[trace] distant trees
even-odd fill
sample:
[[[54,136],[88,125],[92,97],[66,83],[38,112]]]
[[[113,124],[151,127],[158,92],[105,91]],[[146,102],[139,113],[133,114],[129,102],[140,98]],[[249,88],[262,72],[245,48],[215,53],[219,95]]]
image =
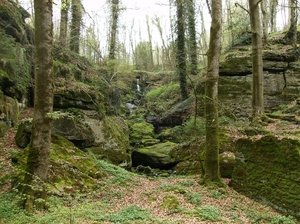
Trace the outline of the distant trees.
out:
[[[206,142],[204,164],[204,181],[209,182],[222,183],[219,168],[219,133],[218,110],[218,89],[219,67],[219,59],[221,52],[222,19],[222,1],[216,0],[211,0],[211,17],[212,17],[210,33],[209,49],[207,53],[208,61],[205,88],[205,107],[206,129]]]
[[[47,194],[45,186],[47,182],[48,174],[51,137],[51,120],[49,116],[53,109],[53,54],[52,56],[53,47],[52,2],[50,5],[48,0],[34,0],[35,22],[35,77],[34,110],[32,126],[32,130],[31,143],[29,144],[29,148],[26,171],[23,183],[23,195],[25,195],[25,207],[29,212],[33,212],[34,209],[45,209],[45,201]]]
[[[262,46],[261,25],[259,5],[260,0],[248,0],[249,4],[249,9],[251,26],[252,40],[252,74],[253,78],[252,97],[252,117],[257,118],[261,116],[264,112],[264,105],[263,82],[263,69],[262,50],[263,44]]]

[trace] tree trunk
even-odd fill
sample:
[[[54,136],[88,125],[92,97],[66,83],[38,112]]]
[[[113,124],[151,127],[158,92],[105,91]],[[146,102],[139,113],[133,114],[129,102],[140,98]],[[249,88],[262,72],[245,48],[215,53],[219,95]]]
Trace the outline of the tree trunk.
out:
[[[189,51],[191,62],[191,75],[197,75],[198,73],[198,67],[197,48],[196,32],[195,21],[195,16],[194,1],[192,0],[188,0],[187,4],[188,6],[188,22],[189,38],[189,42],[188,40],[189,46]]]
[[[267,0],[262,0],[261,3],[262,18],[263,20],[262,24],[263,26],[263,36],[264,44],[268,44],[268,32],[269,26],[268,28],[269,16],[267,10]]]
[[[278,0],[271,0],[270,5],[270,26],[271,32],[275,32],[277,31],[276,24],[277,8],[278,4]]]
[[[47,193],[45,187],[47,181],[49,161],[49,157],[51,138],[51,121],[49,118],[48,113],[52,113],[53,103],[53,60],[52,56],[53,42],[52,6],[48,0],[34,0],[35,20],[35,96],[34,107],[33,124],[31,141],[28,154],[26,172],[24,182],[23,194],[26,195],[25,204],[27,211],[31,212],[35,209],[43,209],[45,206],[45,201]]]
[[[177,72],[179,76],[180,87],[181,91],[181,96],[182,100],[184,100],[188,98],[187,82],[186,73],[186,62],[185,41],[185,32],[184,25],[183,4],[183,0],[176,0],[177,12],[177,64]]]
[[[112,0],[111,14],[112,18],[111,23],[110,40],[109,51],[109,59],[111,60],[115,59],[116,48],[117,40],[117,29],[119,14],[119,0]]]
[[[67,42],[67,35],[68,19],[69,1],[70,0],[62,0],[61,3],[61,9],[60,14],[61,12],[60,29],[60,35],[59,37],[60,43],[62,46],[66,46]]]
[[[264,112],[264,106],[263,83],[263,71],[262,48],[261,25],[259,10],[259,4],[260,0],[249,0],[250,18],[252,37],[252,68],[253,78],[252,101],[252,108],[253,110],[252,115],[254,119],[260,117]]]
[[[297,46],[297,27],[298,13],[297,0],[289,0],[290,10],[290,20],[289,25],[290,23],[289,29],[285,37],[286,43],[295,46]]]
[[[205,85],[205,107],[206,129],[206,146],[205,150],[204,175],[204,181],[209,182],[222,183],[219,168],[219,133],[218,110],[218,89],[219,67],[219,60],[221,49],[222,21],[222,1],[216,0],[212,0],[211,11],[212,20],[211,23],[210,36],[209,49],[207,53],[208,58],[207,77]]]
[[[74,53],[79,53],[80,40],[81,24],[82,15],[81,10],[81,1],[79,0],[72,0],[72,17],[71,26],[70,43],[70,47],[71,51],[76,52]]]
[[[153,68],[154,66],[153,53],[152,38],[151,30],[150,29],[149,18],[150,17],[146,16],[147,32],[148,32],[149,44],[149,51],[150,59],[148,67],[151,70],[155,69]]]

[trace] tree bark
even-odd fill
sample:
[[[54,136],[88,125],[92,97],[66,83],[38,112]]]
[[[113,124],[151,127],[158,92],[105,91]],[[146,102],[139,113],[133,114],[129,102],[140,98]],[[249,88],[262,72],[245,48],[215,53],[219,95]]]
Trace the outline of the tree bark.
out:
[[[264,44],[268,44],[268,31],[269,27],[268,25],[269,19],[269,15],[267,11],[267,0],[262,0],[261,3],[262,19],[263,19],[262,23],[263,29],[263,36]]]
[[[47,181],[48,173],[49,157],[51,138],[51,121],[49,118],[48,113],[52,113],[53,103],[53,60],[52,56],[53,42],[52,4],[52,3],[47,0],[34,0],[35,20],[35,94],[34,107],[33,124],[31,142],[29,146],[29,151],[27,161],[26,173],[24,179],[24,183],[23,194],[26,195],[25,208],[31,213],[34,209],[43,209],[45,206],[45,202],[47,193],[45,187]]]
[[[177,64],[177,71],[179,78],[181,92],[181,96],[182,100],[184,100],[188,98],[187,82],[186,73],[186,61],[185,40],[185,32],[184,23],[183,4],[183,0],[176,0],[177,14]]]
[[[118,23],[119,13],[119,0],[112,0],[111,13],[112,18],[111,23],[110,39],[109,52],[109,59],[111,60],[115,59],[117,36]]]
[[[206,146],[205,150],[204,175],[204,181],[219,183],[222,183],[219,168],[219,133],[218,110],[218,89],[219,67],[219,60],[221,49],[222,21],[222,1],[216,0],[212,0],[211,9],[211,15],[212,17],[210,33],[209,49],[207,53],[208,59],[207,75],[206,79],[205,88],[205,107],[206,129]]]
[[[270,5],[270,26],[271,32],[275,32],[277,31],[276,24],[277,24],[276,22],[277,10],[278,0],[271,0]]]
[[[197,49],[196,30],[195,20],[195,16],[194,1],[192,0],[188,0],[187,4],[188,8],[188,22],[189,40],[189,51],[191,63],[191,75],[197,75],[198,73],[198,66]]]
[[[81,10],[81,1],[79,0],[72,0],[72,18],[71,23],[70,42],[70,47],[71,51],[76,52],[74,53],[79,53],[80,42],[81,24],[82,15]]]
[[[252,101],[252,108],[253,110],[252,115],[253,119],[260,117],[264,112],[264,104],[263,81],[263,71],[262,48],[261,25],[259,10],[259,4],[260,0],[249,0],[250,19],[252,36],[252,70],[253,78]]]
[[[289,0],[290,12],[290,20],[289,25],[290,23],[289,29],[285,37],[286,41],[286,43],[295,46],[297,46],[297,28],[298,12],[297,1],[299,0]]]
[[[60,29],[60,35],[59,37],[60,43],[62,46],[66,46],[67,42],[67,35],[68,19],[69,1],[70,0],[61,0],[61,9],[60,14],[61,12]]]

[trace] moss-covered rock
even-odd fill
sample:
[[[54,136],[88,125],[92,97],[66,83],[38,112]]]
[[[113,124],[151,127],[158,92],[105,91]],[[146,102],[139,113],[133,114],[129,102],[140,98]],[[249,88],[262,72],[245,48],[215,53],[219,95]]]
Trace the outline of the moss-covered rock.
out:
[[[165,143],[161,143],[146,147],[137,149],[134,150],[132,154],[132,166],[136,167],[140,165],[145,166],[149,166],[153,168],[169,169],[173,167],[179,162],[176,158],[172,157],[171,151],[174,150],[172,149],[178,145],[176,143],[168,142],[163,142]]]
[[[150,146],[160,142],[159,141],[159,140],[155,138],[154,130],[154,126],[152,124],[142,121],[144,122],[135,122],[137,123],[128,122],[129,126],[130,134],[129,133],[130,139],[130,144],[135,148],[141,148],[145,146]]]
[[[300,218],[299,208],[300,202],[300,141],[298,140],[287,138],[281,138],[271,135],[267,135],[255,140],[248,138],[239,139],[237,142],[235,151],[236,161],[232,177],[231,186],[239,192],[251,197],[262,201],[287,214],[297,216],[295,217]]]
[[[97,187],[100,182],[100,179],[106,176],[105,172],[99,168],[92,157],[86,154],[76,147],[71,142],[64,138],[60,136],[54,135],[51,141],[50,160],[50,164],[48,177],[49,179],[48,184],[48,193],[62,194],[67,193],[85,192],[89,192]],[[19,152],[19,153],[13,156],[14,165],[18,169],[15,169],[16,173],[15,172],[14,185],[20,184],[23,177],[26,166],[26,160],[28,151],[27,147],[23,152]]]
[[[114,116],[107,116],[102,120],[96,120],[90,117],[86,117],[85,120],[89,122],[95,136],[95,146],[88,149],[91,152],[99,159],[106,160],[116,165],[119,165],[127,168],[131,167],[131,148],[129,142],[129,132],[128,127],[124,120],[120,117]]]
[[[19,116],[19,112],[18,101],[15,99],[4,95],[0,89],[0,136],[3,136],[9,128],[13,127],[17,122]]]

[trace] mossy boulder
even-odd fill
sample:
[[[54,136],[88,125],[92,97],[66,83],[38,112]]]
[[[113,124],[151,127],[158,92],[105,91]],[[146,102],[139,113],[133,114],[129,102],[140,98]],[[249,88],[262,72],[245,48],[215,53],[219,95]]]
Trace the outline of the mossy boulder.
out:
[[[74,146],[74,144],[62,137],[57,135],[53,135],[51,141],[50,158],[50,162],[48,178],[49,178],[48,184],[48,193],[61,194],[73,192],[89,192],[97,187],[100,182],[100,179],[106,176],[105,172],[99,168],[93,158]],[[23,175],[26,168],[26,160],[28,151],[28,147],[23,151],[18,153],[13,156],[13,163],[16,169],[13,185],[16,185],[22,182]]]
[[[95,139],[95,145],[87,150],[91,152],[97,157],[95,158],[106,160],[116,165],[123,166],[121,167],[127,168],[131,167],[131,148],[129,142],[129,130],[127,125],[124,120],[120,117],[116,116],[107,116],[102,119],[104,120],[96,120],[91,117],[86,116],[85,119],[90,125],[94,133]]]
[[[154,126],[151,124],[147,122],[141,121],[143,122],[138,122],[134,123],[129,121],[128,123],[130,132],[129,136],[130,138],[130,144],[135,148],[141,148],[145,146],[150,146],[160,142],[159,141],[159,140],[155,138],[154,130]]]
[[[4,95],[0,89],[0,136],[4,136],[7,130],[15,125],[16,125],[18,119],[19,113],[18,101],[15,99]]]
[[[178,145],[176,143],[168,142],[163,142],[165,143],[160,143],[150,146],[145,147],[143,148],[135,149],[132,154],[132,166],[135,167],[140,165],[145,166],[149,166],[152,168],[169,169],[173,167],[179,162],[176,158],[172,157],[171,151],[174,150],[172,149]]]
[[[285,138],[281,138],[271,135],[267,135],[257,139],[249,138],[242,138],[237,141],[235,151],[236,160],[230,184],[233,188],[239,192],[268,204],[282,212],[300,218],[300,214],[299,210],[300,200],[300,141],[296,139]]]

